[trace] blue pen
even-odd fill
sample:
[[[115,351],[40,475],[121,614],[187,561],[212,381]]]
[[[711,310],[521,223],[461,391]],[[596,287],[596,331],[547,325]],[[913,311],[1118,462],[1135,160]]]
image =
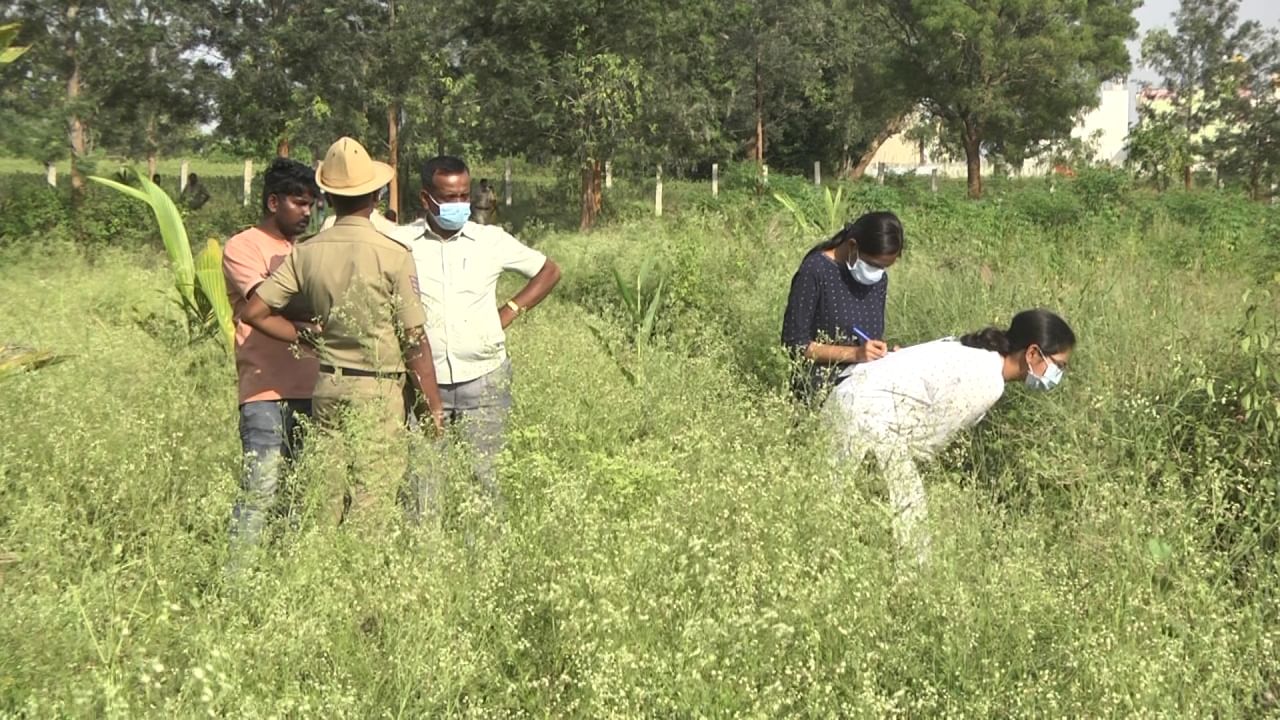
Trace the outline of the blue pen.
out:
[[[852,326],[852,331],[857,335],[864,345],[870,343],[872,340],[866,333],[856,326]]]

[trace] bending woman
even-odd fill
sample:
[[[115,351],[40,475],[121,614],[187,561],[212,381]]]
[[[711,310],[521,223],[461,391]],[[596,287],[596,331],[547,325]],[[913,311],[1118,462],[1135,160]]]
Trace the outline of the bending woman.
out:
[[[843,370],[855,363],[862,363],[885,356],[888,349],[883,341],[888,280],[886,270],[896,262],[903,249],[903,230],[899,219],[891,212],[874,212],[863,215],[808,252],[793,278],[782,327],[782,342],[796,357],[792,378],[792,389],[797,398],[810,402],[821,402],[826,390]],[[857,336],[854,327],[867,336],[867,343]]]
[[[921,562],[927,559],[929,539],[924,523],[927,518],[925,492],[913,458],[934,456],[958,431],[976,425],[1001,397],[1008,382],[1023,382],[1032,390],[1048,390],[1060,383],[1077,339],[1064,319],[1044,309],[1018,312],[1007,331],[992,327],[957,339],[949,338],[905,348],[880,361],[851,368],[826,401],[825,416],[834,429],[842,472],[854,472],[868,451],[876,457],[888,485],[895,535],[900,545],[914,551]]]

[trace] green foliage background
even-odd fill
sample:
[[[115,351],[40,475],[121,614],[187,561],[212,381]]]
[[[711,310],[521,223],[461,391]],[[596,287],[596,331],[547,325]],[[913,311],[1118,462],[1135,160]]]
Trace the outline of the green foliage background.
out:
[[[1058,308],[1082,339],[1062,389],[1034,397],[1014,386],[988,420],[926,469],[937,552],[930,568],[912,575],[895,558],[879,479],[857,467],[831,468],[823,429],[789,402],[777,336],[790,275],[816,237],[796,231],[791,213],[731,168],[719,200],[702,184],[671,182],[664,219],[647,218],[650,186],[619,181],[606,225],[588,237],[571,231],[577,215],[549,186],[532,187],[506,220],[565,267],[560,288],[511,330],[517,408],[500,476],[510,505],[501,522],[479,512],[473,487],[452,468],[442,521],[377,537],[326,528],[309,482],[325,470],[319,443],[291,477],[298,513],[276,524],[273,543],[255,570],[233,582],[225,576],[227,516],[239,485],[234,369],[216,340],[189,338],[145,210],[104,234],[53,205],[4,222],[48,223],[0,243],[0,336],[72,356],[65,362],[6,380],[2,392],[0,549],[17,555],[0,582],[0,714],[37,717],[523,716],[1257,716],[1274,712],[1280,669],[1277,623],[1277,436],[1253,409],[1276,397],[1275,358],[1276,211],[1225,193],[1151,195],[1131,189],[1121,175],[1087,175],[1055,187],[993,183],[988,201],[965,202],[958,182],[933,196],[919,179],[845,186],[847,214],[888,207],[903,215],[908,251],[892,273],[888,338],[906,344],[1004,321],[1025,306]],[[645,267],[664,295],[643,354],[626,352],[635,320],[615,287]],[[827,200],[799,179],[776,177],[772,185],[819,218]],[[239,216],[236,201],[217,192],[209,214],[189,218],[224,232]]]

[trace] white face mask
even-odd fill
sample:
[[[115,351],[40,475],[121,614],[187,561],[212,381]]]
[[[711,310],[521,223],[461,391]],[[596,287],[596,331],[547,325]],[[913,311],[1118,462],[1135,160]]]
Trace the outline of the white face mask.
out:
[[[856,281],[864,285],[873,285],[877,283],[884,277],[885,269],[873,267],[859,257],[854,263],[847,263],[848,269]]]
[[[1063,370],[1051,360],[1047,357],[1044,357],[1046,365],[1043,375],[1038,375],[1029,369],[1025,382],[1027,387],[1033,390],[1049,391],[1058,385],[1061,381],[1063,376]]]

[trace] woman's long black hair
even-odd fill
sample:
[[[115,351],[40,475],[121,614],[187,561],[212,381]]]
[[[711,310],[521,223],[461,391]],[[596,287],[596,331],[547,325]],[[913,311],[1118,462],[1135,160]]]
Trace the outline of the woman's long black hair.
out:
[[[902,224],[894,213],[886,211],[878,211],[865,214],[844,226],[830,238],[813,247],[806,255],[831,249],[837,247],[851,239],[855,240],[860,253],[877,256],[886,255],[897,255],[901,253],[904,241]]]
[[[989,327],[961,337],[959,342],[969,347],[993,351],[1005,356],[1022,351],[1034,344],[1038,346],[1046,357],[1074,347],[1076,343],[1076,336],[1066,321],[1051,311],[1040,309],[1021,311],[1012,320],[1008,330]]]

